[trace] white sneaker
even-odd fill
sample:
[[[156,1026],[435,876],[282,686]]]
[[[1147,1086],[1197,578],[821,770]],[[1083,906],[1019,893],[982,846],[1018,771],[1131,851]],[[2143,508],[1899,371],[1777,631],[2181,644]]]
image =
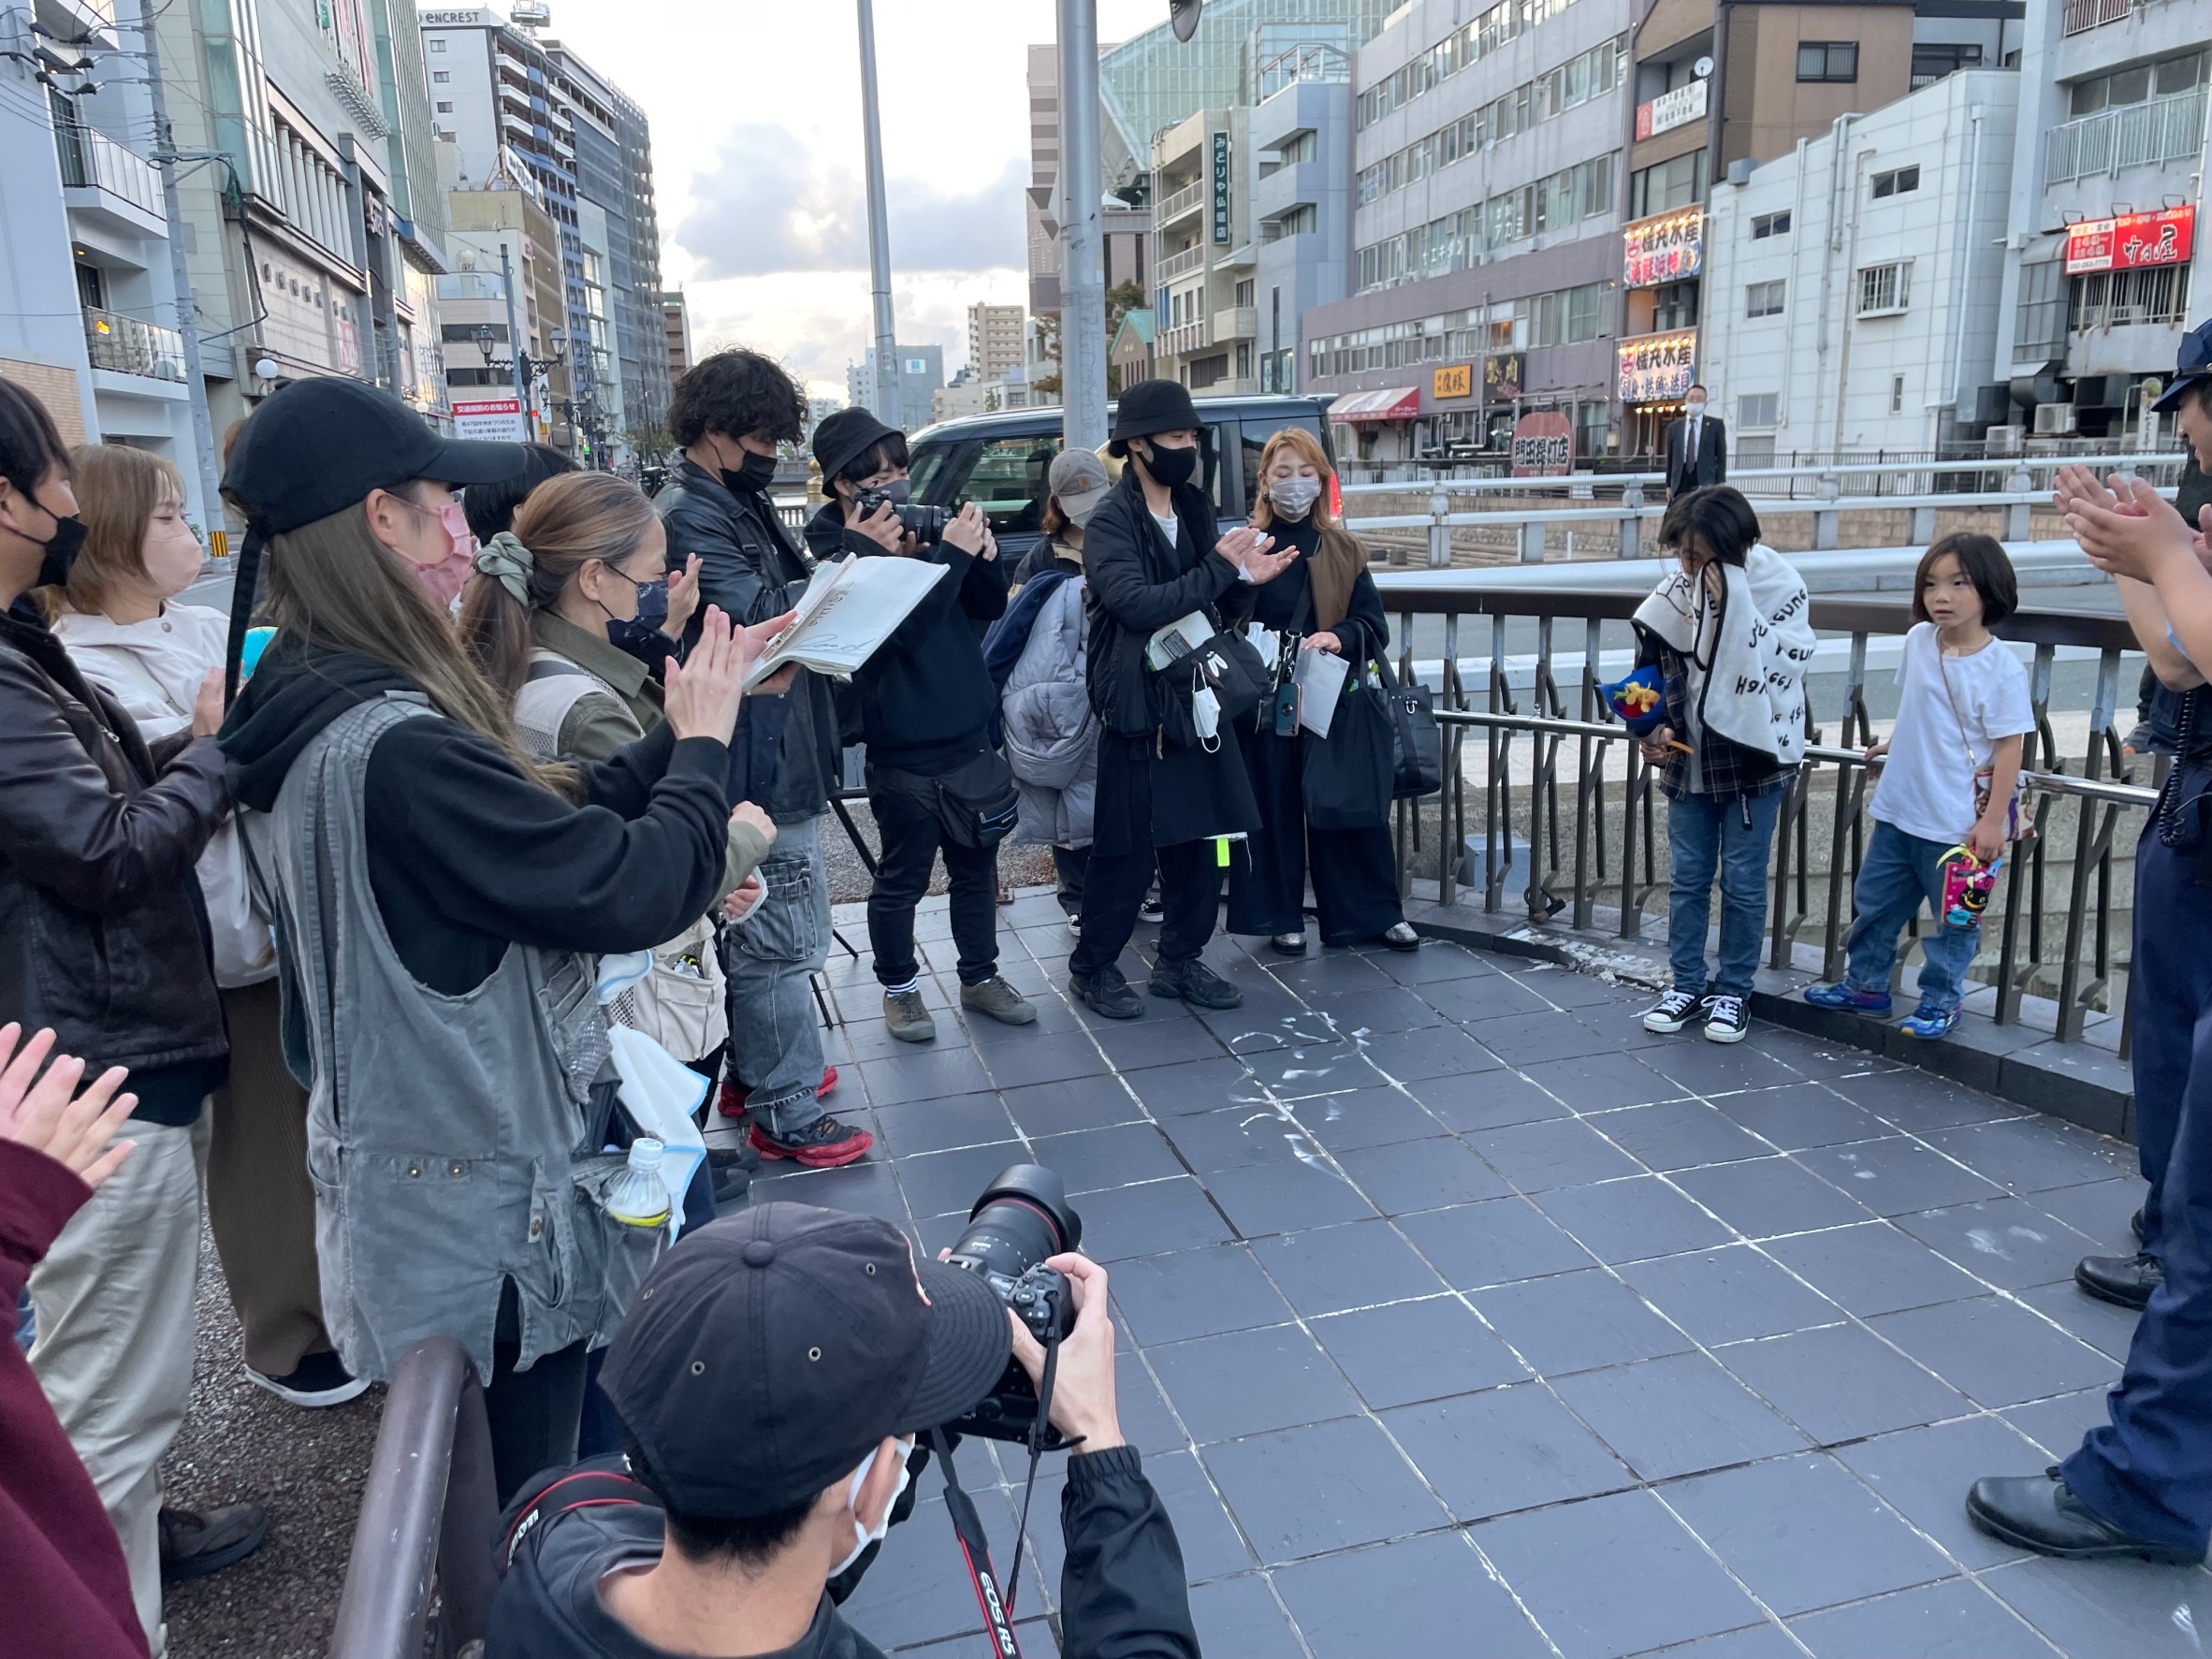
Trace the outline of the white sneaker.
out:
[[[1704,1035],[1709,1041],[1733,1044],[1747,1036],[1749,1026],[1748,1011],[1744,997],[1728,995],[1716,995],[1704,999],[1703,1006],[1708,1010]]]
[[[1679,990],[1669,992],[1641,1017],[1645,1030],[1661,1034],[1672,1034],[1681,1030],[1697,1018],[1702,1004],[1698,996]]]

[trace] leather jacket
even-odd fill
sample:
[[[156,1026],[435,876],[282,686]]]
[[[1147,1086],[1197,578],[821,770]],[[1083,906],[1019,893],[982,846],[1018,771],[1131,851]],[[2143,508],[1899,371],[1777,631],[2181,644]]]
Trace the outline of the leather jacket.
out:
[[[696,640],[706,606],[719,606],[735,626],[764,621],[792,609],[806,589],[815,564],[779,522],[772,502],[753,491],[739,496],[706,470],[686,458],[654,501],[666,531],[668,566],[678,570],[692,553],[701,558],[700,605],[684,641],[687,648]],[[783,720],[780,757],[767,789],[751,794],[778,823],[808,820],[824,812],[839,778],[839,719],[830,682],[802,667],[783,699],[747,698],[744,722]],[[756,753],[767,752],[764,731],[748,730]]]
[[[194,866],[228,809],[223,760],[212,739],[177,734],[150,751],[133,720],[111,699],[90,685],[49,630],[16,610],[0,617],[0,1018],[57,1031],[57,1052],[83,1056],[94,1073],[109,1066],[150,1069],[223,1056],[227,1044]]]

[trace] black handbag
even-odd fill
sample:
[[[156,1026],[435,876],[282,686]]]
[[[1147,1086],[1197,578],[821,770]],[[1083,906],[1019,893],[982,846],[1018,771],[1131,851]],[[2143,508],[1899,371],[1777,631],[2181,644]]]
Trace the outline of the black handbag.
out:
[[[1391,711],[1380,683],[1355,663],[1342,689],[1326,739],[1302,729],[1301,794],[1307,825],[1320,830],[1351,830],[1385,827],[1394,794],[1395,735]]]
[[[1232,722],[1251,714],[1269,692],[1269,670],[1258,650],[1241,632],[1218,632],[1157,673],[1162,732],[1167,740],[1180,746],[1215,748]],[[1212,691],[1220,710],[1214,737],[1210,741],[1198,731],[1193,699],[1201,687]]]
[[[1391,793],[1394,799],[1417,798],[1439,792],[1442,786],[1441,734],[1434,711],[1433,691],[1416,682],[1399,685],[1385,655],[1374,658],[1388,711],[1391,735],[1393,783]]]

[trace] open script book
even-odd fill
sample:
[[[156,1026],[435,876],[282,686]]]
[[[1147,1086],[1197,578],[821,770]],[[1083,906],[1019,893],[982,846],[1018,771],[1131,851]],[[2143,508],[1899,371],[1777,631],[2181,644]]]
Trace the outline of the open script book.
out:
[[[933,586],[948,575],[948,566],[923,559],[897,557],[850,557],[818,566],[788,625],[771,639],[746,676],[748,689],[793,662],[829,676],[846,677],[865,663],[905,621]]]

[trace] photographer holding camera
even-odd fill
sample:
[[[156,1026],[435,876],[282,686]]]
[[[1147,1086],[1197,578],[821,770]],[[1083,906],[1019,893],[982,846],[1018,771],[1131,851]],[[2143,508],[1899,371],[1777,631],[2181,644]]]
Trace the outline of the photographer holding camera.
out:
[[[864,408],[828,415],[817,428],[812,445],[830,500],[808,525],[807,541],[816,558],[901,556],[943,564],[948,570],[897,631],[853,677],[866,749],[868,798],[880,837],[880,855],[866,910],[871,946],[889,1034],[909,1043],[933,1041],[937,1027],[919,990],[913,919],[941,850],[949,879],[949,905],[963,1008],[1011,1026],[1033,1024],[1036,1011],[997,971],[996,847],[1014,822],[1017,800],[1011,771],[990,739],[998,691],[982,657],[981,630],[1006,611],[1007,571],[981,509],[971,502],[957,513],[907,502],[907,440]]]
[[[1060,1601],[1066,1653],[1133,1659],[1198,1659],[1182,1556],[1169,1518],[1118,1429],[1106,1272],[1072,1252],[1026,1262],[1011,1242],[1026,1227],[1071,1244],[1075,1230],[1053,1227],[1014,1179],[1031,1171],[1009,1171],[977,1207],[975,1224],[949,1261],[918,1260],[904,1234],[881,1220],[785,1202],[760,1205],[691,1234],[656,1267],[609,1352],[603,1381],[625,1429],[633,1487],[620,1477],[578,1471],[527,1496],[507,1527],[485,1659],[657,1659],[667,1654],[749,1654],[776,1659],[880,1659],[880,1650],[844,1622],[833,1588],[891,1525],[919,1435],[995,1406],[1006,1393],[1010,1353],[1034,1386],[1045,1375],[1044,1350],[1008,1306],[1054,1269],[1077,1312],[1055,1347],[1050,1421],[1072,1446],[1061,1510],[1066,1550]],[[964,1272],[963,1254],[999,1265]]]

